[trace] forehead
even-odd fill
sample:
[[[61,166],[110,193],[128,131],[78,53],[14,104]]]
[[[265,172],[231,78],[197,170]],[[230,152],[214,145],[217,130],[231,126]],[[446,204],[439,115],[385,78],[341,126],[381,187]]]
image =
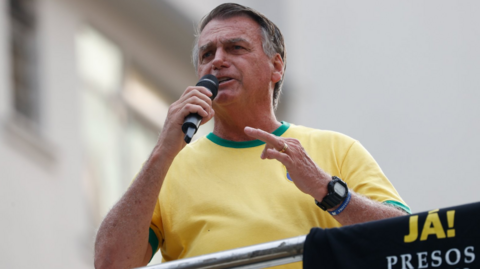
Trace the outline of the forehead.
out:
[[[209,22],[204,28],[201,33],[199,39],[199,45],[201,46],[208,43],[236,38],[243,38],[248,41],[252,41],[261,40],[261,33],[260,26],[252,19],[248,17],[242,16],[236,16],[231,18],[223,19],[214,19]]]

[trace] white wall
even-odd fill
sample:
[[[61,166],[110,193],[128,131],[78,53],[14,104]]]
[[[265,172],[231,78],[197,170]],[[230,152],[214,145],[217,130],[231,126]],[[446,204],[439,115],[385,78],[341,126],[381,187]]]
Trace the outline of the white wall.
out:
[[[38,134],[22,125],[14,110],[12,96],[10,68],[10,52],[7,1],[0,1],[0,190],[2,219],[0,226],[2,231],[0,268],[93,268],[93,243],[98,221],[95,202],[91,198],[100,190],[92,190],[85,179],[86,161],[81,125],[81,82],[77,72],[75,38],[81,26],[87,24],[98,29],[120,47],[128,64],[125,68],[143,74],[169,99],[183,92],[184,83],[178,77],[195,82],[195,74],[188,60],[175,58],[178,49],[163,43],[164,33],[158,29],[168,24],[168,19],[160,18],[163,24],[145,28],[138,22],[142,12],[136,15],[129,14],[128,9],[92,0],[37,0],[38,6],[38,45],[40,101],[40,130]],[[184,29],[177,27],[174,32],[183,33]],[[155,16],[155,10],[148,16]],[[189,35],[189,42],[194,38]]]
[[[414,212],[478,201],[477,164],[480,159],[480,142],[477,138],[480,132],[479,118],[480,114],[480,80],[478,74],[480,70],[480,32],[479,3],[475,1],[426,1],[414,2],[350,1],[346,2],[312,1],[298,4],[288,3],[288,42],[296,44],[293,51],[289,51],[290,62],[289,71],[294,70],[295,77],[290,81],[287,96],[298,96],[289,108],[292,121],[317,128],[337,130],[360,140],[377,160]]]

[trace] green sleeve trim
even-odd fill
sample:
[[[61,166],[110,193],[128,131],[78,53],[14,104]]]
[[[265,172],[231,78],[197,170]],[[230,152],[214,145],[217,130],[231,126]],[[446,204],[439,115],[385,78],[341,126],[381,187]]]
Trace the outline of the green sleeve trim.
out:
[[[388,200],[382,203],[387,204],[398,208],[404,211],[409,214],[412,214],[411,209],[407,206],[399,202],[391,200]]]
[[[260,146],[265,144],[264,142],[259,140],[245,141],[240,142],[223,139],[212,133],[210,133],[205,137],[211,141],[216,144],[224,147],[235,148],[248,148]],[[282,125],[273,132],[271,133],[277,136],[281,136],[282,135],[287,131],[290,126],[291,125],[287,122],[281,121]]]
[[[159,241],[155,233],[152,228],[149,228],[149,242],[152,248],[152,256],[150,260],[151,261],[157,250],[158,249]]]

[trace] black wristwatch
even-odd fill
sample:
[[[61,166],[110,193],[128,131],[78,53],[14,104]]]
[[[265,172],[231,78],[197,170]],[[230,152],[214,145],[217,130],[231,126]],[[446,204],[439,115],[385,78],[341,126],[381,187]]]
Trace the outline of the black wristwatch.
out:
[[[325,211],[334,207],[340,204],[348,195],[348,189],[347,185],[344,181],[339,178],[335,176],[333,176],[331,181],[329,182],[328,187],[328,192],[327,194],[321,202],[319,202],[315,200],[316,205]]]

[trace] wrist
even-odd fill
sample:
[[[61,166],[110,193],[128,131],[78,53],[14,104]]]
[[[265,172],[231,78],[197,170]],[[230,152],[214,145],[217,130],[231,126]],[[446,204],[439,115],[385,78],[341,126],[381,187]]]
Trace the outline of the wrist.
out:
[[[328,184],[332,181],[332,177],[326,173],[322,173],[318,178],[319,178],[316,182],[315,186],[312,189],[310,194],[314,199],[321,202],[328,193]]]
[[[337,177],[333,176],[331,181],[327,184],[327,194],[320,200],[316,199],[315,201],[316,205],[320,207],[324,211],[330,210],[334,210],[338,207],[339,212],[337,214],[341,212],[347,206],[351,196],[347,185],[344,181]],[[348,197],[348,201],[344,204],[344,203]],[[343,208],[341,210],[340,209],[343,204]]]
[[[350,191],[349,191],[346,198],[345,198],[341,204],[335,207],[328,211],[330,215],[335,216],[339,214],[344,211],[347,206],[350,202],[351,200],[351,196],[352,196]]]
[[[314,199],[318,201],[322,201],[324,197],[328,194],[327,188],[328,184],[328,182],[325,184],[318,184],[314,190],[313,189],[311,194],[310,194]]]
[[[171,147],[166,146],[162,143],[157,143],[157,144],[154,148],[150,156],[150,159],[154,162],[161,161],[159,160],[168,161],[173,161],[180,151],[181,149],[180,150],[176,150],[170,146]]]
[[[183,139],[184,135],[180,128],[177,128],[180,130],[170,131],[168,127],[165,127],[162,131],[158,138],[157,142],[151,154],[160,157],[167,158],[173,160],[178,154],[186,145]]]

